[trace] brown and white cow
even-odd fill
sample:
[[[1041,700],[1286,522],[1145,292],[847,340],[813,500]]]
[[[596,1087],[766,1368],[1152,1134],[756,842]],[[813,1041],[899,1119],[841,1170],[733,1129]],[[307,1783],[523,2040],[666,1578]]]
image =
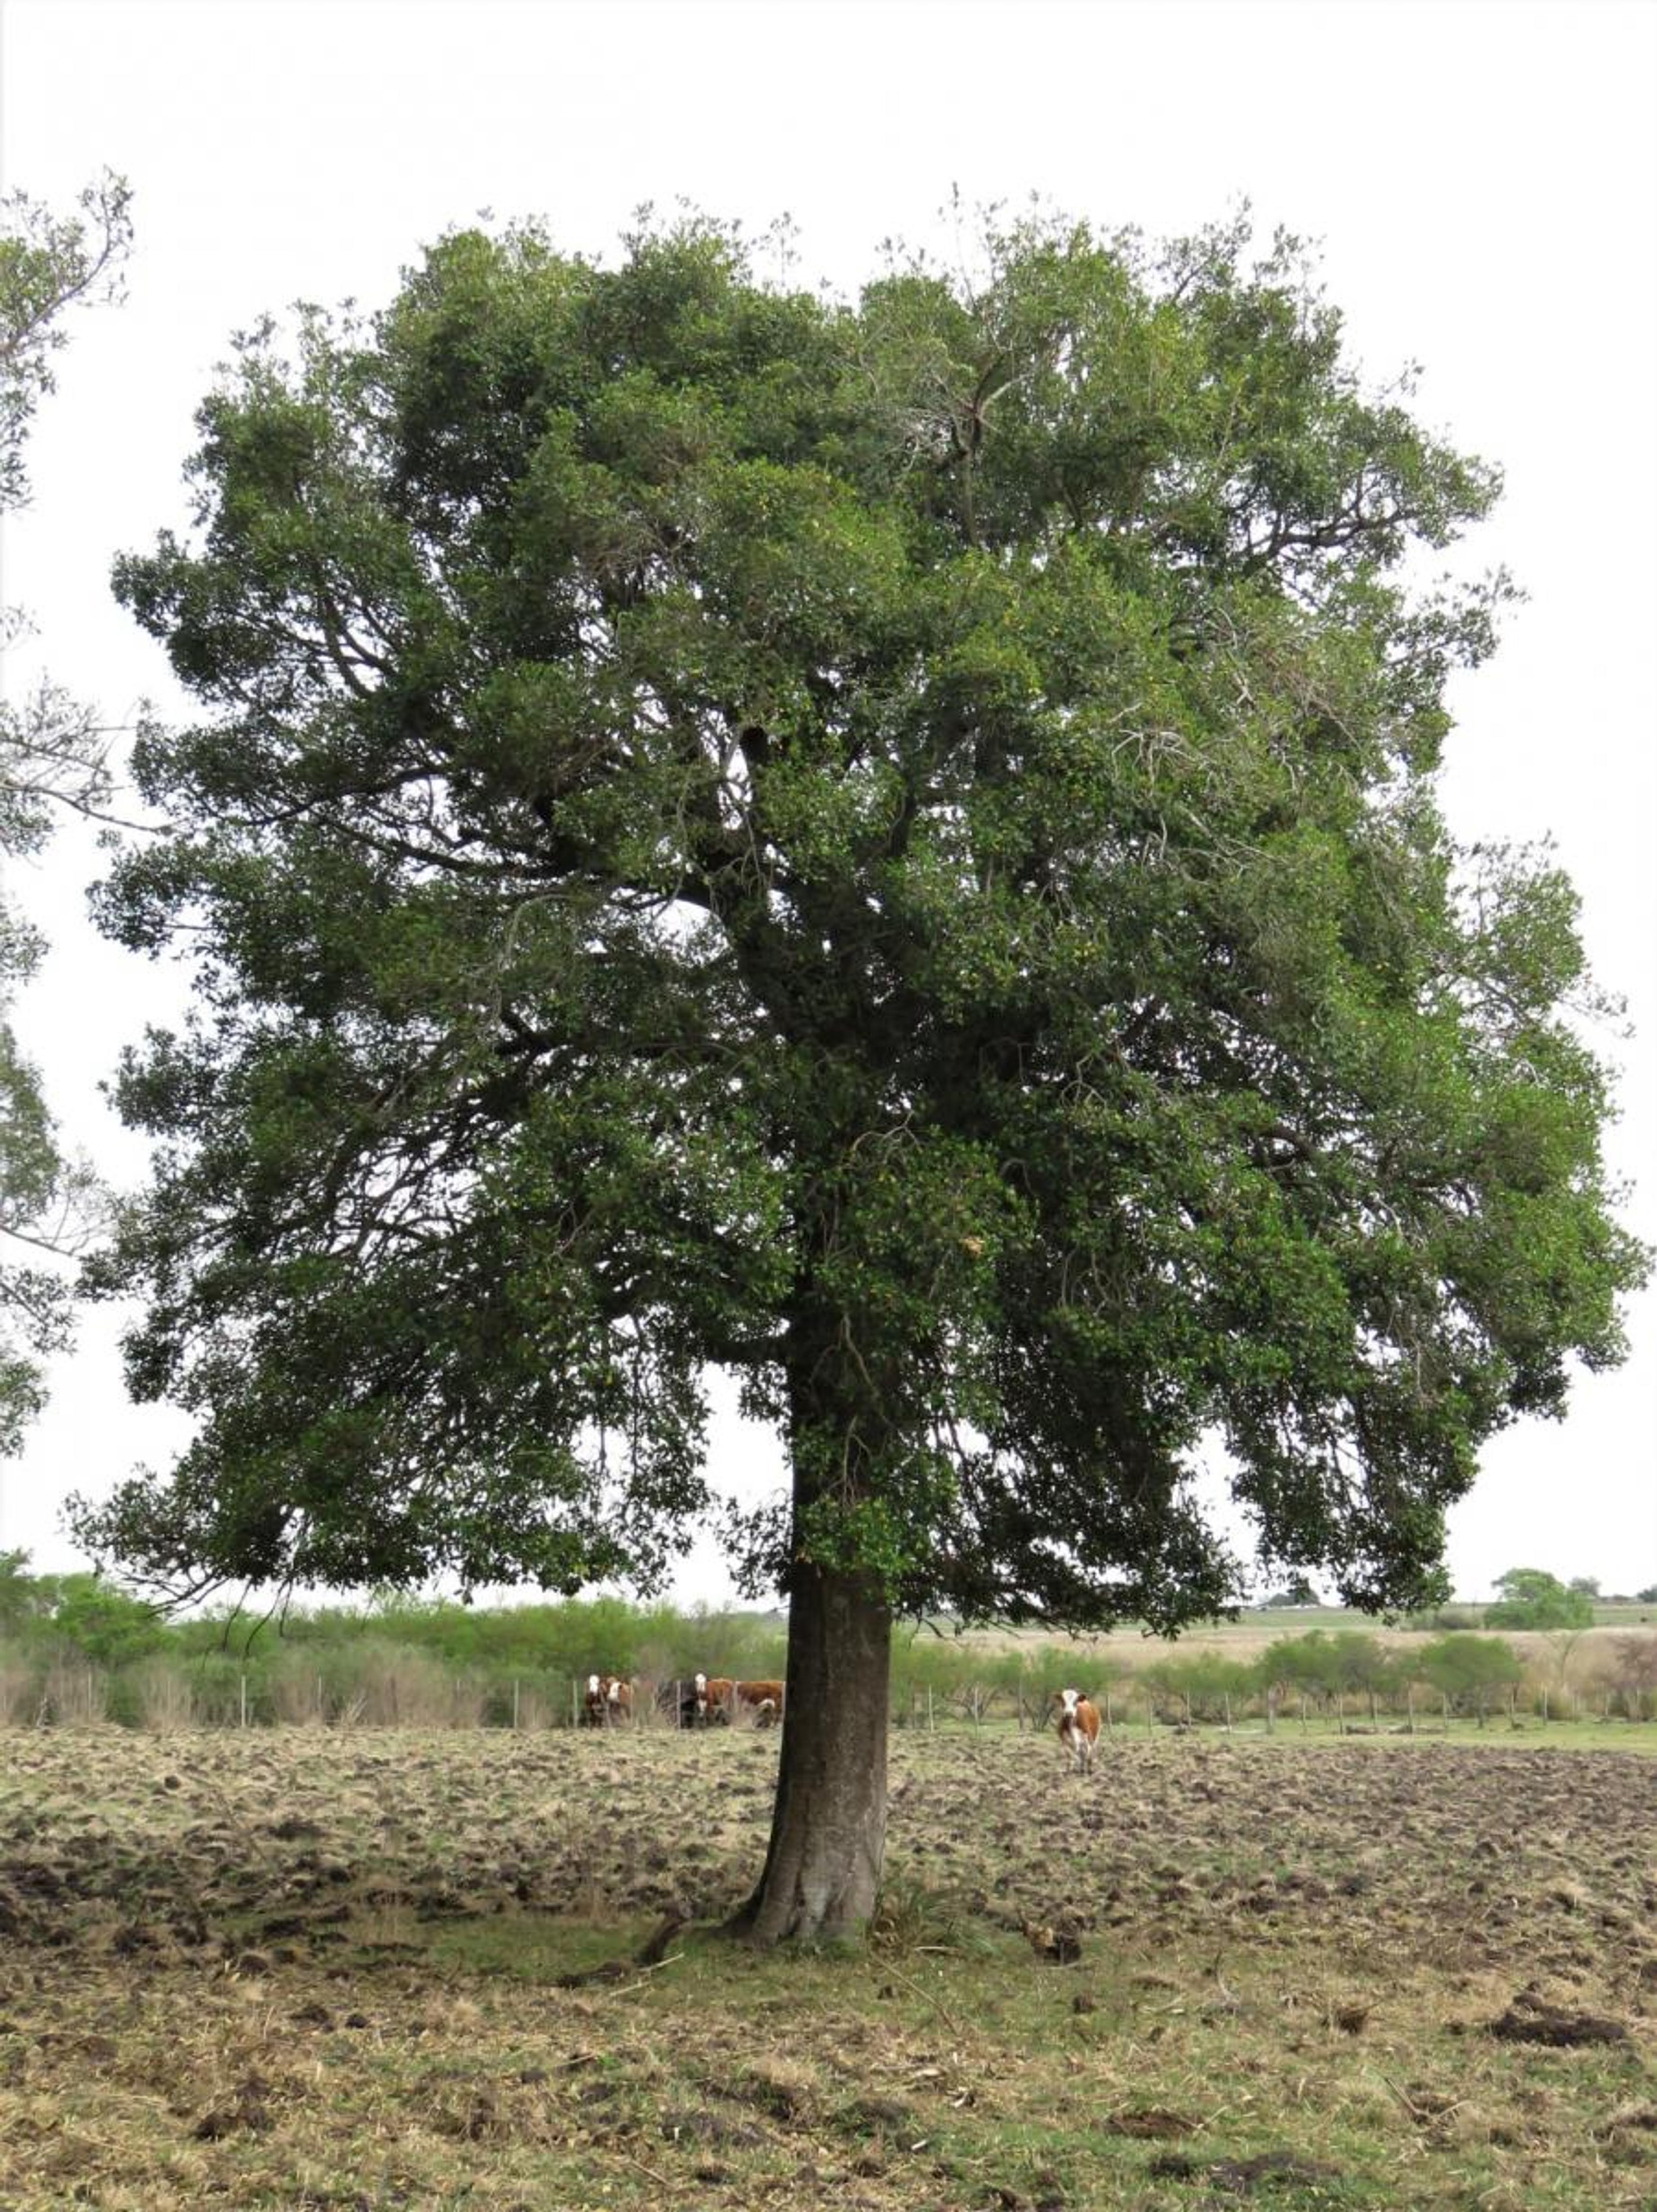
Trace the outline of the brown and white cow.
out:
[[[1095,1705],[1078,1690],[1067,1688],[1058,1692],[1059,1702],[1058,1728],[1060,1742],[1076,1771],[1090,1772],[1100,1729],[1100,1715]]]
[[[708,1725],[750,1718],[760,1727],[780,1720],[784,1702],[784,1685],[778,1680],[742,1681],[731,1678],[713,1677],[699,1673],[694,1677],[694,1697],[689,1705],[695,1724]]]
[[[734,1685],[734,1708],[738,1716],[752,1715],[756,1725],[765,1727],[780,1722],[783,1716],[785,1686],[780,1680],[737,1681]]]
[[[594,1727],[610,1726],[632,1718],[633,1698],[631,1685],[622,1677],[595,1673],[587,1676],[583,1711],[584,1724]]]
[[[698,1671],[693,1680],[693,1698],[689,1702],[695,1724],[705,1726],[729,1718],[736,1686],[732,1679],[711,1676]]]

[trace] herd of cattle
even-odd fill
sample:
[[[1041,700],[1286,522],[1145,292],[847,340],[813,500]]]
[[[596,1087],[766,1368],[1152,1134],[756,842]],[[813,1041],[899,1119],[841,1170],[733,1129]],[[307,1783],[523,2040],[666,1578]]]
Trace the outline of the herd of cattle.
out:
[[[742,1680],[700,1674],[668,1685],[657,1699],[665,1711],[675,1713],[680,1727],[705,1727],[744,1721],[763,1728],[781,1721],[784,1714],[785,1685],[778,1680]],[[1093,1702],[1076,1689],[1065,1689],[1058,1693],[1058,1730],[1061,1746],[1075,1770],[1087,1774],[1091,1769],[1100,1729],[1100,1714]],[[593,1673],[588,1676],[580,1717],[585,1726],[604,1727],[631,1721],[634,1712],[634,1689],[628,1680],[612,1674]]]
[[[658,1708],[674,1716],[682,1727],[727,1725],[738,1718],[764,1728],[782,1719],[785,1686],[780,1680],[741,1680],[699,1674],[669,1684],[657,1693]],[[602,1728],[632,1720],[634,1711],[634,1686],[623,1677],[597,1673],[588,1675],[580,1716],[583,1725]]]

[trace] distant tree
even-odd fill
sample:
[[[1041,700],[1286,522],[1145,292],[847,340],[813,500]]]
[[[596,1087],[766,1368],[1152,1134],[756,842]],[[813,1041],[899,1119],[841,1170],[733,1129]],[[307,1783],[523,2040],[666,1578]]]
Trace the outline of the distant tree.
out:
[[[1636,1593],[1634,1601],[1644,1604],[1657,1604],[1657,1583],[1644,1588]]]
[[[1451,1634],[1410,1656],[1406,1662],[1416,1677],[1431,1684],[1456,1711],[1476,1711],[1482,1725],[1494,1700],[1502,1691],[1515,1687],[1524,1676],[1523,1662],[1509,1644],[1496,1637]]]
[[[6,902],[0,890],[0,1453],[14,1452],[41,1400],[39,1358],[69,1341],[72,1284],[62,1270],[39,1266],[37,1254],[73,1255],[82,1249],[95,1214],[96,1184],[88,1168],[64,1158],[35,1068],[21,1055],[4,1014],[16,990],[33,971],[44,949],[37,934]],[[19,191],[0,198],[0,520],[27,500],[25,439],[39,401],[52,389],[52,357],[67,341],[61,319],[70,306],[112,296],[130,239],[128,188],[107,175],[82,194],[78,215],[60,219]],[[36,852],[46,840],[57,807],[91,808],[107,794],[107,735],[91,714],[48,684],[29,699],[0,701],[0,864]],[[28,625],[20,609],[0,608],[0,648],[12,645]]]
[[[62,1575],[32,1575],[27,1572],[28,1553],[20,1551],[0,1553],[0,1634],[33,1644],[43,1639],[70,1644],[78,1654],[100,1664],[117,1664],[159,1647],[167,1632],[155,1607],[125,1593],[99,1575],[85,1571]]]
[[[61,1577],[48,1621],[52,1633],[95,1664],[115,1667],[153,1652],[167,1643],[167,1629],[156,1607],[118,1589],[100,1575],[82,1573]]]
[[[1256,1675],[1272,1706],[1284,1692],[1302,1698],[1313,1697],[1320,1702],[1334,1694],[1338,1683],[1338,1666],[1332,1639],[1324,1630],[1315,1630],[1300,1637],[1277,1638],[1255,1661]]]
[[[47,1609],[38,1579],[27,1572],[30,1555],[23,1550],[0,1551],[0,1636],[17,1634],[28,1623]]]
[[[1404,1625],[1411,1631],[1436,1630],[1442,1632],[1478,1630],[1484,1625],[1484,1616],[1483,1607],[1451,1603],[1434,1606],[1413,1611],[1405,1616]]]
[[[1516,1567],[1496,1578],[1497,1599],[1484,1608],[1484,1621],[1489,1627],[1538,1631],[1581,1630],[1593,1625],[1593,1595],[1576,1583],[1567,1585],[1544,1571]]]
[[[1587,1598],[1591,1603],[1601,1600],[1601,1585],[1598,1577],[1577,1577],[1570,1579],[1567,1586],[1569,1590]]]
[[[171,832],[123,862],[100,902],[106,927],[136,949],[188,945],[203,969],[196,1017],[126,1066],[121,1110],[156,1139],[157,1179],[96,1285],[148,1302],[127,1347],[130,1386],[202,1416],[178,1468],[82,1516],[82,1540],[166,1582],[246,1577],[330,1583],[656,1579],[707,1504],[707,1370],[724,1365],[786,1442],[791,1493],[728,1523],[742,1573],[789,1595],[789,1705],[768,1859],[741,1924],[757,1942],[854,1930],[871,1911],[884,1844],[887,1686],[895,1613],[1172,1629],[1235,1602],[1242,1572],[1192,1479],[1217,1433],[1266,1558],[1375,1609],[1438,1593],[1446,1510],[1472,1482],[1483,1440],[1520,1413],[1558,1414],[1572,1365],[1620,1357],[1618,1297],[1644,1261],[1612,1219],[1599,1152],[1607,1081],[1567,1012],[1586,990],[1569,886],[1550,864],[1453,843],[1434,799],[1450,673],[1488,652],[1506,581],[1436,595],[1410,580],[1492,501],[1496,479],[1360,384],[1312,270],[1290,240],[1256,259],[1241,222],[1168,248],[1040,219],[990,230],[975,276],[895,261],[847,304],[764,289],[733,233],[698,219],[636,235],[616,269],[557,253],[537,229],[446,238],[372,325],[307,313],[292,357],[261,328],[201,410],[194,538],[122,562],[118,588],[202,705],[200,723],[139,741],[141,784]]]
[[[1168,1684],[1184,1698],[1193,1717],[1211,1721],[1230,1718],[1258,1687],[1258,1676],[1253,1663],[1228,1656],[1213,1650],[1194,1650],[1177,1661]]]
[[[1320,1601],[1315,1589],[1308,1577],[1299,1576],[1292,1578],[1261,1601],[1262,1609],[1296,1609],[1319,1607]]]
[[[1571,1656],[1582,1634],[1594,1624],[1594,1599],[1575,1583],[1567,1585],[1544,1571],[1515,1568],[1497,1578],[1498,1600],[1484,1608],[1486,1626],[1544,1633],[1554,1660],[1556,1686],[1564,1692]]]
[[[1375,1636],[1360,1632],[1338,1632],[1332,1639],[1334,1686],[1338,1693],[1366,1698],[1373,1717],[1377,1699],[1391,1687],[1395,1672],[1390,1654]]]

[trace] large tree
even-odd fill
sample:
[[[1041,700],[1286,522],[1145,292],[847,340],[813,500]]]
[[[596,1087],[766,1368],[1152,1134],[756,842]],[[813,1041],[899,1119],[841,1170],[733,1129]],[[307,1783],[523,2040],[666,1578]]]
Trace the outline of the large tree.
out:
[[[15,992],[33,973],[44,948],[39,936],[0,890],[0,1454],[19,1449],[27,1423],[42,1401],[41,1357],[70,1341],[74,1282],[57,1261],[80,1251],[97,1219],[97,1185],[87,1165],[64,1157],[36,1069],[20,1049],[5,1014]],[[131,238],[129,187],[108,173],[81,193],[75,215],[60,216],[20,191],[0,197],[0,519],[27,505],[27,438],[36,410],[53,387],[52,359],[67,341],[66,311],[115,296]],[[110,732],[61,686],[45,681],[26,697],[0,699],[0,872],[13,860],[37,854],[48,840],[58,810],[94,811],[108,797]],[[0,650],[13,648],[30,626],[21,608],[0,606]]]
[[[746,1917],[756,1941],[854,1929],[869,1913],[882,1856],[889,1627],[896,1611],[1174,1628],[1231,1600],[1240,1570],[1193,1486],[1216,1454],[1274,1563],[1326,1571],[1350,1602],[1402,1606],[1436,1589],[1445,1510],[1472,1482],[1480,1442],[1517,1413],[1561,1411],[1569,1362],[1618,1356],[1616,1300],[1642,1258],[1609,1217],[1598,1148],[1606,1083],[1563,1012],[1582,981],[1569,887],[1545,865],[1454,849],[1433,802],[1448,673],[1484,653],[1505,585],[1412,591],[1405,560],[1485,512],[1496,480],[1361,386],[1292,241],[1252,264],[1242,225],[1165,251],[1051,222],[991,232],[976,278],[896,263],[848,305],[763,287],[731,232],[697,221],[638,234],[613,269],[562,256],[533,228],[446,238],[371,325],[307,314],[290,348],[258,331],[200,414],[196,536],[120,563],[117,588],[205,708],[202,721],[140,744],[138,775],[173,834],[123,861],[103,896],[105,926],[130,946],[192,953],[197,1012],[125,1064],[123,1110],[161,1142],[157,1178],[98,1282],[149,1300],[127,1348],[131,1389],[202,1416],[179,1464],[82,1516],[84,1535],[152,1578],[353,1582],[653,1580],[706,1506],[705,1378],[723,1367],[786,1440],[792,1494],[729,1522],[733,1555],[790,1599],[789,1711],[769,1860]]]

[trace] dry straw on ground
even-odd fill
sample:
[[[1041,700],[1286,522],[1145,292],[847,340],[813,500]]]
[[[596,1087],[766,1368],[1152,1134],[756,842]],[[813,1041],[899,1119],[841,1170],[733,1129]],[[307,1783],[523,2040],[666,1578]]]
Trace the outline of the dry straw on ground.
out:
[[[876,1939],[861,1954],[761,1959],[690,1926],[646,1960],[640,1948],[671,1920],[713,1921],[741,1897],[762,1855],[776,1749],[767,1733],[11,1731],[0,1771],[0,2203],[171,2212],[215,2201],[240,2206],[714,2207],[1166,2212],[1257,2197],[1279,2212],[1322,2206],[1566,2212],[1649,2205],[1657,2187],[1651,2068],[1657,2058],[1657,1761],[1630,1753],[1559,1751],[1522,1735],[1487,1743],[1118,1739],[1091,1784],[1065,1776],[1052,1737],[1005,1734],[895,1740],[888,1885]],[[1495,2024],[1513,2017],[1611,2021],[1612,2041],[1571,2045],[1507,2039]]]

